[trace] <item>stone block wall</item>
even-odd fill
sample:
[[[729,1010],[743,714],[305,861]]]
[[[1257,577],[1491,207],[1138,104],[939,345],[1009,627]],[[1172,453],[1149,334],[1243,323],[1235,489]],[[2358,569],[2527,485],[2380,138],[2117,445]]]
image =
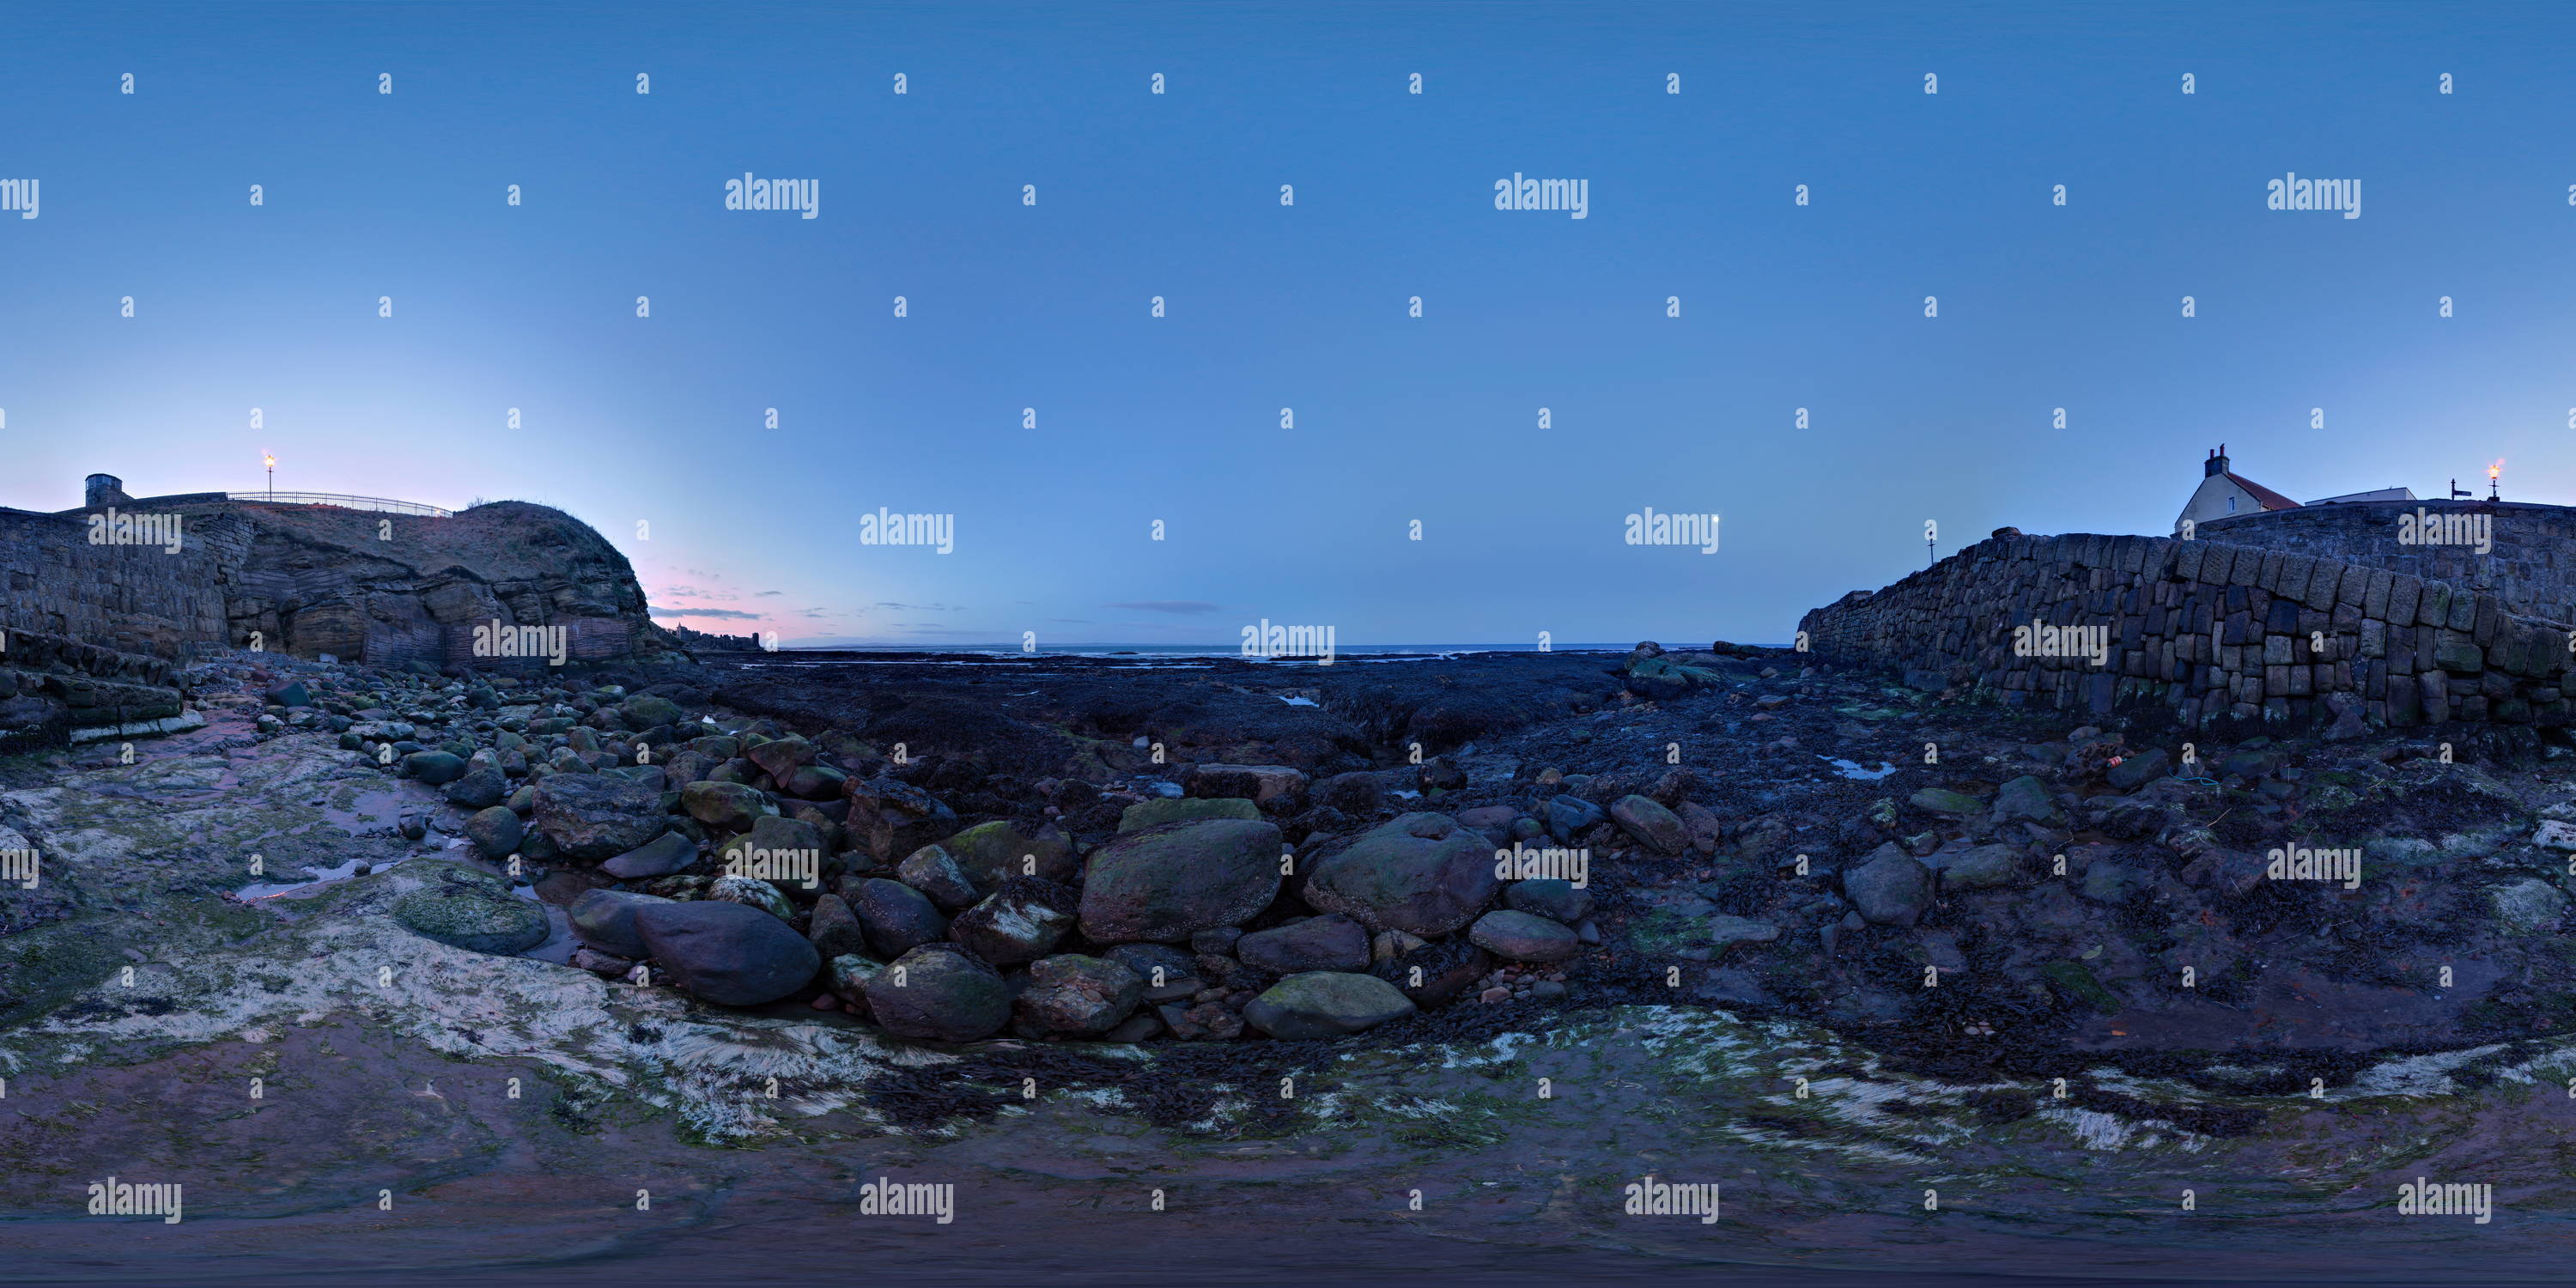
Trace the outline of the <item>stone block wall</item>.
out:
[[[2556,621],[2576,621],[2576,508],[2511,502],[2417,500],[2406,502],[2348,503],[2235,516],[2198,525],[2198,539],[2326,557],[2451,584],[2496,596],[2510,611]],[[2430,514],[2484,517],[2492,537],[2490,550],[2482,555],[2470,546],[2401,543],[2400,517],[2419,510]]]
[[[2570,721],[2569,627],[2558,621],[2512,613],[2499,595],[2359,563],[2212,540],[2071,534],[2003,537],[1980,543],[1875,592],[1857,592],[1806,615],[1799,623],[1811,653],[1831,663],[1930,673],[1999,701],[2106,712],[2127,698],[2163,703],[2188,725],[2224,716],[2290,718],[2347,714],[2390,726],[2456,720],[2564,726]],[[2108,658],[2024,656],[2014,649],[2015,625],[2106,627]]]
[[[225,610],[217,569],[227,554],[226,533],[189,522],[181,551],[174,555],[157,546],[90,545],[85,517],[0,509],[0,628],[49,633],[127,652],[175,659],[187,642],[210,642],[223,637]]]

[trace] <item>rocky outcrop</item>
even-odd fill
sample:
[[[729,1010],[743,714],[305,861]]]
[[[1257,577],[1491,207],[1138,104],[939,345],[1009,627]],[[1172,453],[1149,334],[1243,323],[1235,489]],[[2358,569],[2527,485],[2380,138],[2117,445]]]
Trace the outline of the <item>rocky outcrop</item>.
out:
[[[376,664],[493,662],[504,659],[488,642],[478,653],[476,627],[560,626],[568,659],[594,660],[665,651],[667,639],[645,617],[645,598],[626,558],[591,528],[561,511],[522,502],[494,502],[439,519],[324,507],[226,503],[218,512],[240,524],[239,555],[219,572],[227,629],[235,641],[260,630],[273,647],[305,658],[325,653]]]
[[[128,727],[180,717],[185,703],[169,662],[117,651],[46,632],[0,630],[0,755],[60,744],[79,729]]]
[[[506,663],[518,652],[495,648],[490,626],[559,628],[566,660],[598,660],[667,654],[675,642],[646,616],[645,598],[628,561],[596,531],[562,511],[522,502],[494,502],[443,517],[233,500],[220,492],[133,498],[106,494],[117,517],[147,519],[136,540],[98,540],[109,505],[51,514],[0,509],[0,628],[47,632],[126,651],[173,659],[205,646],[228,646],[385,665]]]

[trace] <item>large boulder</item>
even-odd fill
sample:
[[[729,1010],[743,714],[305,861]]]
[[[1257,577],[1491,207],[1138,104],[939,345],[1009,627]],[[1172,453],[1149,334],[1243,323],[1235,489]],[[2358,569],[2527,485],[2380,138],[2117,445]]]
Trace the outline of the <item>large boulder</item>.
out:
[[[809,920],[808,937],[827,961],[848,954],[865,955],[867,950],[864,929],[846,901],[836,894],[825,893],[818,898]]]
[[[2010,885],[2020,877],[2022,861],[2020,847],[2007,844],[1988,844],[1946,856],[1940,856],[1940,881],[1943,886],[1964,889],[1987,889]]]
[[[1983,812],[1984,806],[1976,797],[1945,788],[1925,787],[1914,792],[1909,798],[1909,804],[1927,812],[1961,817],[1972,816]]]
[[[2024,820],[2050,825],[2063,819],[2062,811],[2055,801],[2046,781],[2034,775],[2023,775],[2003,783],[1998,792],[1994,808],[1994,818],[1998,823]]]
[[[1275,825],[1257,821],[1218,819],[1168,825],[1118,836],[1092,854],[1080,900],[1080,921],[1085,937],[1104,943],[1141,940],[1176,943],[1200,931],[1238,925],[1264,910],[1276,896],[1281,882],[1281,833]]]
[[[1933,870],[1892,844],[1881,846],[1870,859],[1843,876],[1844,893],[1864,919],[1875,924],[1913,926],[1932,903]]]
[[[702,1000],[732,1006],[760,1005],[790,995],[813,979],[822,961],[814,946],[786,922],[759,908],[721,900],[648,904],[635,910],[635,923],[648,953],[681,987]]]
[[[1690,847],[1689,831],[1681,820],[1663,805],[1646,796],[1631,794],[1620,798],[1609,807],[1608,813],[1624,832],[1653,852],[1664,855],[1679,855]]]
[[[1046,881],[1067,882],[1075,878],[1077,862],[1069,839],[1051,823],[1028,832],[1009,820],[996,820],[976,825],[950,836],[941,844],[978,889],[990,890],[1011,879],[1030,875]]]
[[[1189,796],[1204,798],[1251,798],[1257,806],[1293,810],[1304,798],[1308,779],[1303,772],[1292,767],[1273,765],[1200,764],[1186,774],[1183,785]]]
[[[1370,935],[1356,920],[1336,914],[1313,917],[1291,924],[1244,935],[1235,946],[1236,956],[1245,964],[1278,976],[1314,971],[1364,971],[1371,961]]]
[[[1469,935],[1471,942],[1507,960],[1544,964],[1566,960],[1579,953],[1583,945],[1576,934],[1562,924],[1530,913],[1504,909],[1487,912],[1474,923]]]
[[[1311,1040],[1355,1033],[1416,1012],[1415,1004],[1391,983],[1371,975],[1335,972],[1311,972],[1290,976],[1267,990],[1244,1009],[1244,1020],[1274,1038],[1286,1040]]]
[[[948,937],[977,958],[998,967],[1032,961],[1049,953],[1063,933],[1074,925],[1078,900],[1069,888],[1036,878],[1015,878],[949,922]]]
[[[792,736],[769,740],[747,748],[743,755],[778,782],[784,783],[791,779],[797,770],[813,761],[817,749],[803,738]]]
[[[1118,831],[1122,833],[1138,831],[1168,823],[1216,819],[1260,820],[1260,808],[1250,799],[1156,798],[1131,805],[1122,810]]]
[[[925,945],[900,955],[866,981],[865,992],[870,1012],[888,1032],[905,1037],[952,1042],[966,1042],[993,1035],[1009,1021],[1013,1001],[1007,984],[996,970],[949,945]]]
[[[758,819],[775,811],[763,793],[749,785],[708,779],[689,783],[681,789],[681,806],[688,814],[702,824],[732,832],[748,831]]]
[[[665,832],[650,842],[609,859],[600,866],[602,871],[621,880],[636,880],[679,873],[695,863],[697,856],[696,844],[679,832]]]
[[[2172,767],[2172,759],[2164,749],[2158,748],[2144,753],[2126,756],[2106,771],[2105,778],[2109,785],[2121,791],[2132,791],[2168,774]]]
[[[672,754],[662,763],[667,786],[677,789],[694,782],[705,780],[716,766],[721,763],[693,750],[683,750]]]
[[[808,764],[795,769],[790,776],[780,781],[780,790],[789,796],[808,801],[828,801],[840,799],[846,794],[847,775],[837,769],[825,765]]]
[[[930,845],[914,852],[897,867],[897,877],[904,883],[922,892],[943,911],[951,913],[972,906],[980,897],[977,887],[950,853],[942,846]]]
[[[940,841],[957,830],[955,812],[922,790],[893,778],[847,780],[848,811],[846,824],[849,836],[880,863],[893,863],[928,844]]]
[[[861,882],[848,900],[863,929],[868,946],[876,957],[891,960],[918,946],[947,938],[947,921],[923,894],[898,882],[881,878],[870,878]]]
[[[769,881],[742,876],[724,875],[715,878],[706,891],[705,898],[737,903],[760,909],[784,921],[792,921],[795,914],[793,906],[779,889]]]
[[[1130,1015],[1142,998],[1145,983],[1132,969],[1114,960],[1073,954],[1045,957],[1029,964],[1027,986],[1013,1003],[1018,1017],[1047,1031],[1085,1036],[1104,1034]]]
[[[517,954],[544,942],[549,931],[542,905],[515,896],[506,882],[456,864],[433,862],[406,866],[431,878],[424,885],[399,897],[391,908],[394,920],[415,933],[453,947],[499,955]]]
[[[467,819],[464,825],[465,834],[485,857],[498,860],[516,852],[524,837],[525,827],[518,815],[505,806],[495,805],[478,811]]]
[[[1481,913],[1499,888],[1492,845],[1484,836],[1443,814],[1423,812],[1402,815],[1336,848],[1328,848],[1313,866],[1301,897],[1319,912],[1337,912],[1352,917],[1372,931],[1394,929],[1425,937],[1446,934],[1466,926]]]
[[[1565,879],[1536,878],[1513,882],[1504,892],[1504,901],[1507,907],[1569,925],[1578,925],[1591,914],[1592,899],[1588,888],[1578,888]]]
[[[650,730],[661,726],[676,725],[683,717],[682,709],[667,698],[645,694],[638,694],[625,699],[621,705],[621,712],[627,724],[635,730]]]
[[[771,881],[783,886],[795,884],[809,890],[819,886],[821,867],[831,854],[819,829],[809,822],[777,815],[764,815],[755,820],[747,833],[722,843],[717,856],[727,872]]]
[[[1608,816],[1599,806],[1570,794],[1560,794],[1549,799],[1541,810],[1542,819],[1550,835],[1562,843],[1569,843],[1582,832],[1604,821]]]
[[[644,958],[649,953],[635,924],[638,911],[647,906],[673,902],[658,896],[607,889],[594,889],[583,892],[566,909],[574,936],[595,949],[630,960]]]
[[[645,785],[619,778],[593,774],[554,774],[535,785],[533,819],[536,830],[548,837],[564,857],[580,860],[603,860],[639,847],[663,831],[666,824],[659,792]]]
[[[469,761],[469,773],[446,785],[442,794],[449,803],[468,810],[477,810],[499,805],[511,793],[507,778],[499,768],[489,765],[473,768]]]
[[[402,761],[407,775],[430,786],[443,786],[463,778],[468,771],[467,761],[453,753],[441,750],[425,750],[408,754]]]

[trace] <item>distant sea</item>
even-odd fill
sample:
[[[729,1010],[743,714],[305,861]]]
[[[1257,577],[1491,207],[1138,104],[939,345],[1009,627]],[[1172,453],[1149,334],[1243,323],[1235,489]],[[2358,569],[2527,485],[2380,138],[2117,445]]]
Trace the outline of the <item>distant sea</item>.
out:
[[[776,651],[781,658],[802,653],[924,655],[1133,657],[1265,659],[1244,656],[1240,644],[1056,644],[1026,650],[1017,642],[939,645],[913,644],[788,645]],[[1335,656],[1439,658],[1484,653],[1583,652],[1629,652],[1637,642],[1554,643],[1544,651],[1533,643],[1491,644],[1393,644],[1335,645]],[[1706,647],[1702,644],[1678,643],[1665,646],[1676,653]]]

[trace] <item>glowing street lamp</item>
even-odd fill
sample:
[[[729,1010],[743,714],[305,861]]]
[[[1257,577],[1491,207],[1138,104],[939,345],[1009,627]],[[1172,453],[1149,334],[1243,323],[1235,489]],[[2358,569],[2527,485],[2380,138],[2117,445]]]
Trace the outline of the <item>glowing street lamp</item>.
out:
[[[2501,468],[2504,462],[2500,457],[2488,469],[2490,480],[2490,501],[2500,501],[2499,486]]]
[[[269,500],[273,503],[274,495],[274,475],[275,459],[273,454],[263,453],[263,464],[267,471]]]

